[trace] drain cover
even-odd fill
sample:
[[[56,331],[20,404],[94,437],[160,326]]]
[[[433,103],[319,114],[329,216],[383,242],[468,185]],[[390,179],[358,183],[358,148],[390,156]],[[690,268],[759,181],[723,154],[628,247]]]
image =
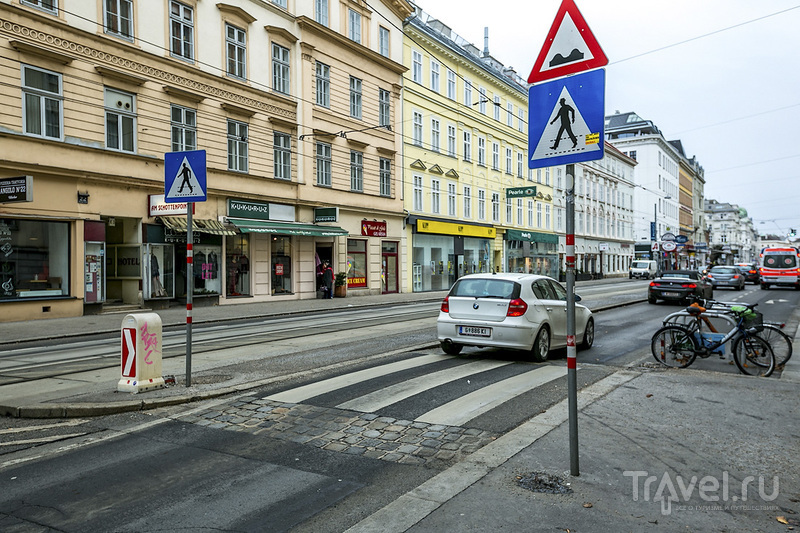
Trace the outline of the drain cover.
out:
[[[534,472],[517,476],[517,484],[523,488],[535,492],[554,494],[567,494],[572,492],[572,490],[565,481],[557,476],[540,472]]]

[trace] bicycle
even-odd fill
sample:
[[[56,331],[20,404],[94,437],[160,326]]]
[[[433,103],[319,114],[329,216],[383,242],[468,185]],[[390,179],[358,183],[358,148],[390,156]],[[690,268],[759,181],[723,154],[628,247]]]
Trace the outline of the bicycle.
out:
[[[742,306],[744,311],[726,311],[725,315],[715,314],[707,315],[705,308],[695,303],[684,309],[690,321],[686,324],[668,323],[657,330],[651,339],[651,351],[656,361],[668,367],[685,368],[691,365],[697,357],[706,358],[713,353],[724,353],[724,344],[732,340],[732,353],[734,361],[742,374],[766,377],[771,375],[775,367],[775,355],[770,345],[755,333],[761,328],[762,315],[754,310],[755,305]],[[736,318],[732,320],[734,327],[726,334],[713,336],[702,331],[703,324],[711,325],[709,316],[724,318],[731,315]]]
[[[776,367],[782,367],[791,357],[793,353],[792,338],[782,330],[785,326],[785,323],[770,322],[762,322],[762,329],[758,332],[758,336],[769,343],[775,355],[776,363]],[[713,311],[729,312],[733,308],[743,306],[739,303],[696,298],[692,301],[704,307],[709,311]],[[664,320],[665,324],[683,313],[673,313]],[[712,324],[708,323],[709,329],[716,334],[716,330]]]

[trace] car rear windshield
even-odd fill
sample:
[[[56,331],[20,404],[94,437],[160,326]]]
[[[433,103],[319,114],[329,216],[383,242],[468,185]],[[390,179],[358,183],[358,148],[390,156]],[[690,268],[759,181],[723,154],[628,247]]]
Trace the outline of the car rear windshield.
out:
[[[797,266],[796,256],[793,254],[768,254],[764,256],[764,266],[770,268],[793,268]]]
[[[645,269],[649,267],[649,263],[645,261],[641,261],[639,262],[633,262],[632,264],[632,268],[640,268]]]
[[[450,292],[450,296],[459,297],[493,298],[506,299],[514,299],[519,297],[520,291],[520,285],[514,281],[498,279],[460,279],[455,283]]]
[[[734,269],[735,268],[730,267],[713,267],[711,271],[711,273],[721,274],[734,274],[738,272]]]

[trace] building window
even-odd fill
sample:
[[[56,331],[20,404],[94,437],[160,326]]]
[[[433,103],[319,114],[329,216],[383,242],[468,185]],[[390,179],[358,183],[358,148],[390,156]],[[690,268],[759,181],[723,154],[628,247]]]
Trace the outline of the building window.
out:
[[[470,186],[465,186],[463,190],[463,218],[472,218],[471,211],[472,205],[471,190]]]
[[[22,91],[24,111],[23,116],[23,125],[25,133],[48,138],[62,139],[62,79],[61,74],[55,73],[29,66],[22,65]]]
[[[182,58],[188,60],[194,60],[194,46],[193,33],[194,27],[193,8],[173,0],[170,3],[170,23],[171,53],[173,56]]]
[[[281,7],[285,9],[287,8],[287,0],[272,0],[272,3]]]
[[[285,94],[290,94],[290,81],[289,50],[277,44],[273,43],[272,48],[273,87],[275,91]]]
[[[517,199],[517,224],[519,225],[523,225],[524,218],[523,217],[523,200],[521,199]]]
[[[464,92],[464,105],[471,107],[473,105],[472,98],[472,85],[470,81],[465,79]]]
[[[349,10],[348,25],[348,35],[351,40],[357,43],[361,44],[361,26],[362,18],[361,14],[351,9]]]
[[[512,150],[509,146],[509,148],[506,148],[506,173],[511,174],[512,174],[513,168],[513,155]]]
[[[463,157],[465,161],[471,161],[471,148],[472,150],[471,141],[471,133],[464,130],[464,153]]]
[[[533,200],[528,200],[527,203],[527,215],[528,227],[533,227],[534,225],[534,204]]]
[[[562,170],[560,167],[556,169],[556,188],[560,189],[563,188],[562,174]]]
[[[241,172],[247,172],[248,166],[248,124],[228,119],[227,127],[228,129],[227,135],[228,145],[228,169]]]
[[[317,166],[316,170],[317,178],[317,185],[327,187],[331,187],[332,183],[331,177],[332,173],[332,149],[329,143],[316,142],[316,160]]]
[[[540,184],[542,183],[542,170],[543,169],[539,168],[537,169],[536,170],[536,182]]]
[[[430,78],[430,89],[439,94],[440,90],[440,64],[432,60],[430,64],[431,69]]]
[[[497,122],[501,120],[500,112],[501,114],[501,100],[499,96],[495,95],[493,99],[494,107],[494,118]]]
[[[499,171],[500,169],[499,159],[500,155],[500,150],[499,143],[493,141],[492,146],[492,166],[493,170]]]
[[[0,301],[37,297],[69,296],[70,278],[70,224],[66,222],[57,222],[0,218],[0,234],[3,238],[2,254],[0,252]],[[102,256],[97,256],[100,269],[104,266]]]
[[[27,5],[35,7],[49,12],[53,14],[58,14],[58,0],[21,0],[21,3]]]
[[[513,224],[513,216],[512,199],[507,197],[506,202],[506,224],[510,224],[509,225]]]
[[[518,131],[523,132],[525,131],[524,110],[522,109],[518,109]]]
[[[485,115],[487,111],[487,105],[488,99],[486,95],[486,88],[479,88],[479,109],[480,113]]]
[[[537,209],[536,218],[536,226],[540,228],[542,227],[542,204],[543,203],[539,202],[536,205],[536,211]]]
[[[347,274],[348,278],[347,282],[347,286],[351,288],[356,287],[367,287],[367,240],[360,240],[348,239],[347,244],[347,263],[349,267]]]
[[[507,124],[509,127],[513,127],[513,117],[514,119],[513,110],[513,104],[509,102],[507,104],[507,111],[506,116]]]
[[[431,179],[431,212],[434,214],[439,214],[440,210],[440,181],[437,179]]]
[[[128,152],[135,152],[136,111],[134,95],[109,89],[105,90],[106,139],[106,148]]]
[[[278,132],[274,132],[274,170],[276,179],[291,180],[291,137],[287,134]]]
[[[196,110],[175,105],[171,105],[171,125],[172,151],[174,152],[195,150],[197,146]]]
[[[245,31],[230,24],[226,24],[226,40],[227,72],[228,75],[242,79],[246,79],[246,35]]]
[[[558,231],[559,232],[563,230],[563,211],[560,207],[555,209],[556,217],[556,231]]]
[[[327,65],[316,61],[316,104],[330,109],[330,67]]]
[[[523,175],[523,153],[518,151],[517,156],[517,177],[522,179]]]
[[[422,138],[423,136],[423,115],[420,113],[415,111],[413,114],[413,141],[414,145],[418,146],[422,146],[423,142]]]
[[[486,220],[486,210],[485,212],[486,204],[486,191],[481,188],[478,192],[478,220]]]
[[[478,159],[477,161],[478,165],[485,166],[486,164],[486,139],[482,137],[478,137],[478,143],[477,147],[478,151]]]
[[[379,30],[379,53],[385,57],[389,57],[389,38],[390,34],[388,29],[380,25]]]
[[[328,0],[315,0],[315,21],[324,26],[328,27],[329,22],[328,5]]]
[[[391,126],[391,98],[390,91],[383,89],[379,89],[379,126]]]
[[[415,175],[413,178],[413,210],[420,213],[423,209],[423,202],[422,177]]]
[[[293,272],[291,267],[292,249],[292,236],[276,235],[272,237],[270,245],[271,279],[273,294],[291,294],[294,292],[293,285]]]
[[[380,158],[379,163],[379,177],[380,195],[386,197],[391,197],[391,160],[386,158]]]
[[[452,100],[456,100],[456,73],[448,68],[447,73],[447,97]]]
[[[448,215],[452,217],[456,216],[456,184],[452,183],[448,183]]]
[[[499,193],[492,193],[491,197],[492,207],[492,221],[496,223],[500,223],[500,206]]]
[[[456,157],[456,127],[453,125],[448,125],[447,141],[448,145],[447,152],[449,156]]]
[[[412,80],[417,83],[422,83],[422,54],[415,50],[412,53]]]
[[[133,40],[133,8],[131,0],[103,0],[104,9],[105,29],[106,33],[129,40]]]
[[[438,152],[440,148],[440,123],[439,119],[433,118],[431,121],[431,150]]]
[[[354,118],[361,119],[362,117],[362,80],[351,76],[350,79],[350,116]]]
[[[351,191],[358,192],[363,192],[363,153],[356,151],[350,151],[350,163]]]

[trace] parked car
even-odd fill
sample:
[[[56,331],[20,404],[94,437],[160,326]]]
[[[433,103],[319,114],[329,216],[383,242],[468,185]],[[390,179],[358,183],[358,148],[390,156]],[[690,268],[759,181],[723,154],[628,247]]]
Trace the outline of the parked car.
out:
[[[629,279],[636,278],[650,279],[656,277],[658,269],[656,260],[634,260],[629,268]]]
[[[650,283],[648,289],[648,302],[654,304],[661,300],[685,302],[693,297],[707,299],[713,299],[713,286],[700,272],[692,270],[669,270],[664,272]]]
[[[760,280],[759,267],[754,263],[738,263],[734,266],[736,266],[744,277],[746,282],[750,282],[755,284],[759,284]]]
[[[733,266],[720,266],[719,265],[711,268],[707,276],[714,289],[721,287],[729,287],[738,290],[743,290],[745,287],[745,279],[737,267]]]
[[[567,343],[566,289],[556,280],[546,276],[517,273],[484,273],[464,276],[457,280],[442,303],[437,323],[437,337],[444,352],[453,355],[459,354],[463,346],[506,348],[528,352],[534,361],[541,362],[546,360],[551,349],[565,347]],[[583,349],[591,347],[594,340],[594,322],[591,310],[577,303],[581,298],[575,294],[575,335]]]

